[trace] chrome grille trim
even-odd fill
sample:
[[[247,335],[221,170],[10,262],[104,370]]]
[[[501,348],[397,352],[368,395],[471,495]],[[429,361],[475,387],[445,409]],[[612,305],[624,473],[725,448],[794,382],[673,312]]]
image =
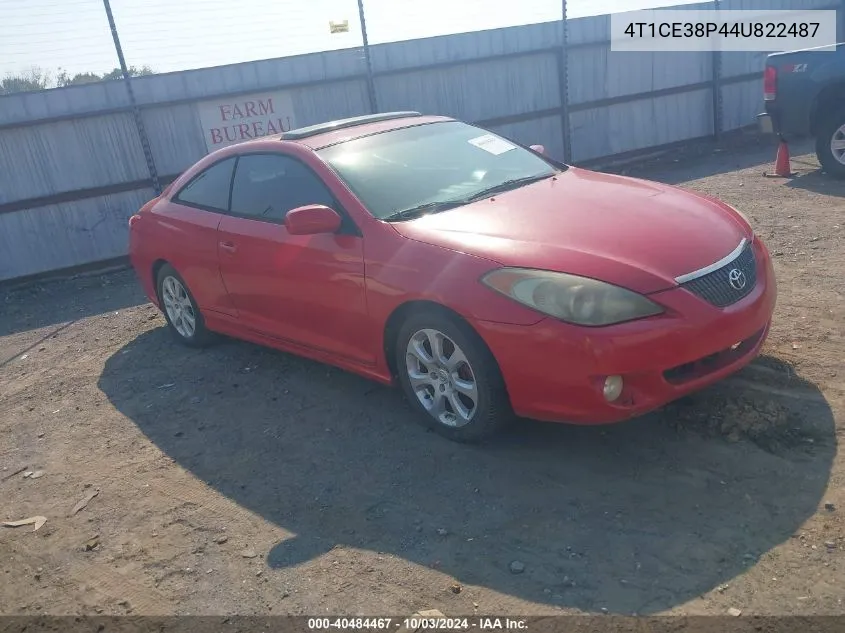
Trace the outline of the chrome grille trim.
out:
[[[729,254],[716,262],[697,270],[680,276],[675,278],[676,283],[681,284],[685,283],[704,276],[713,272],[734,261],[742,252],[748,243],[747,239],[743,238],[737,247]]]
[[[685,283],[680,286],[698,296],[716,307],[723,308],[733,304],[749,295],[757,285],[757,272],[756,259],[750,242],[735,260],[708,274]],[[745,284],[738,288],[731,284],[730,274],[735,271],[745,276]]]

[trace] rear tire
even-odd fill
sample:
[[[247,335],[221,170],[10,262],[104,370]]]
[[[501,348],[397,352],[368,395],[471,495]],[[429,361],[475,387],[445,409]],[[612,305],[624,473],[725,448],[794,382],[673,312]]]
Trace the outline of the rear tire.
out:
[[[436,310],[428,310],[411,315],[402,325],[396,338],[395,359],[400,384],[409,402],[429,428],[450,440],[466,443],[478,443],[494,436],[512,420],[513,416],[504,382],[496,360],[477,333],[465,323],[447,313]]]
[[[163,264],[158,272],[157,277],[157,290],[160,305],[171,333],[179,342],[189,347],[199,348],[208,346],[215,341],[215,335],[207,329],[201,312],[186,283],[171,265]]]
[[[816,151],[818,159],[825,172],[836,178],[845,178],[845,108],[826,116],[820,126],[816,138]],[[841,147],[834,150],[834,143]]]

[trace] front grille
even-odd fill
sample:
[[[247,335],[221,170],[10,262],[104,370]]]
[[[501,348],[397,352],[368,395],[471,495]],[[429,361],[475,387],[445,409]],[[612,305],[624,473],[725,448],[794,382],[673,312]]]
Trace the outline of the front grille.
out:
[[[725,307],[734,303],[747,296],[754,288],[756,284],[756,262],[750,242],[734,260],[718,269],[703,276],[681,284],[681,287],[685,288],[717,307]],[[743,279],[745,285],[740,285]],[[730,283],[733,278],[734,284]]]

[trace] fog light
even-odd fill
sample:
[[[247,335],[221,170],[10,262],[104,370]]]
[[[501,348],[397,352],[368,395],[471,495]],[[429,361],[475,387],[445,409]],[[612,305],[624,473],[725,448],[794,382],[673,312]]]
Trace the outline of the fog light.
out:
[[[621,376],[615,375],[617,376],[609,376],[605,379],[603,389],[603,395],[608,402],[613,402],[619,398],[623,389],[623,380]]]

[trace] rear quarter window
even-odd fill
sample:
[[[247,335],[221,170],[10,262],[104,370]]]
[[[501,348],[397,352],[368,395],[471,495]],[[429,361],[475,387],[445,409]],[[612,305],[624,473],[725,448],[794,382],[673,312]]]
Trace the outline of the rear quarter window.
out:
[[[229,200],[235,157],[230,157],[214,164],[198,174],[173,197],[174,202],[204,209],[226,212],[229,207]]]

